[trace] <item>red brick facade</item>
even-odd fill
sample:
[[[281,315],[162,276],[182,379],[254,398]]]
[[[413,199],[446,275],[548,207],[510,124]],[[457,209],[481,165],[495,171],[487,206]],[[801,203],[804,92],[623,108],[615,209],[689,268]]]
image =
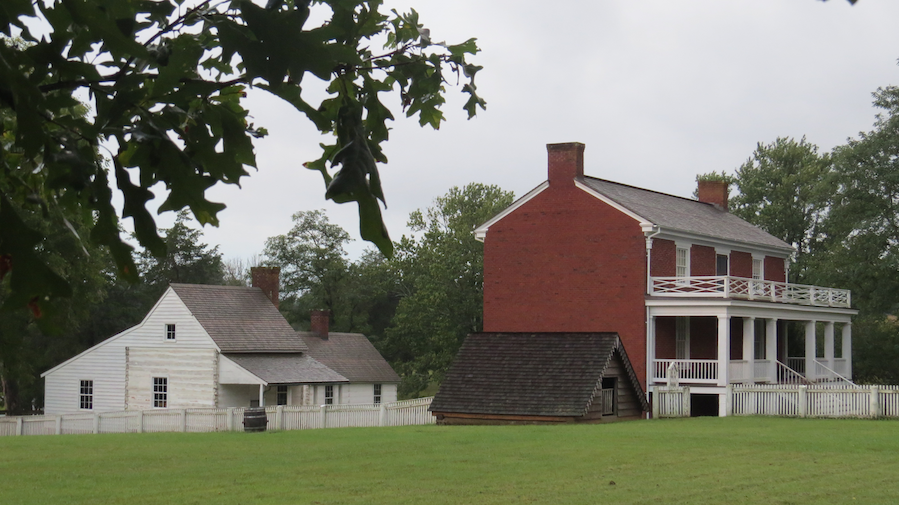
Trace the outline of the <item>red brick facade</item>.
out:
[[[764,260],[764,274],[765,280],[768,280],[780,282],[786,282],[785,260],[781,258],[766,256]]]
[[[644,298],[646,287],[645,239],[638,222],[575,186],[551,179],[549,188],[489,228],[484,247],[484,332],[618,332],[638,377],[645,389],[645,358],[646,346]],[[552,166],[554,152],[550,148],[550,162]]]
[[[662,239],[653,239],[651,254],[651,275],[658,277],[674,277],[676,274],[676,245],[673,241]]]
[[[690,249],[690,271],[692,276],[716,276],[716,253],[714,247],[696,245],[692,245]]]
[[[731,251],[729,260],[730,264],[729,268],[731,276],[747,278],[752,278],[752,255],[749,253],[737,251]]]

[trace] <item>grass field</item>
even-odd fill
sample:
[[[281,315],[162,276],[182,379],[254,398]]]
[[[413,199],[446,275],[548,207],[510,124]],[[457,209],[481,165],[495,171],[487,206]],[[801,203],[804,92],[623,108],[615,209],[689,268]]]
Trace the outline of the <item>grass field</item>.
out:
[[[657,503],[860,504],[899,503],[899,421],[781,419],[777,418],[700,418],[597,425],[553,426],[364,428],[257,433],[90,435],[0,438],[0,504],[235,504],[566,503]]]

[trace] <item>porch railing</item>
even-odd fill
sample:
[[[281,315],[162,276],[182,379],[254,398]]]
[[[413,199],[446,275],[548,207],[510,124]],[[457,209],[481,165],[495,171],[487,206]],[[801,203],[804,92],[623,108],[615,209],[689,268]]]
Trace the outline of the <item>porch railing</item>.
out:
[[[771,363],[769,360],[759,359],[753,362],[751,367],[748,360],[730,360],[729,365],[729,378],[730,382],[773,382]]]
[[[851,294],[850,290],[745,278],[728,276],[695,276],[691,277],[651,277],[651,295],[666,296],[736,298],[805,305],[849,308],[851,304]]]
[[[679,374],[679,380],[683,382],[696,383],[717,383],[719,375],[719,368],[717,360],[680,360],[662,359],[660,360],[654,360],[653,375],[654,381],[665,381],[667,377],[667,371],[669,366],[673,364],[677,367]]]

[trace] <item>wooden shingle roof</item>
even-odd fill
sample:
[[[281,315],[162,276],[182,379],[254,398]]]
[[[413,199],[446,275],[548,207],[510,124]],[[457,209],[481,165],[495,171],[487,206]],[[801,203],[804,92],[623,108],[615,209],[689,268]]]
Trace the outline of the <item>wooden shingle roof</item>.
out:
[[[226,354],[227,357],[246,370],[270,384],[297,384],[320,383],[343,383],[348,382],[347,378],[309,356],[297,353],[298,354]]]
[[[434,412],[504,415],[541,416],[584,416],[589,409],[606,367],[616,352],[621,358],[631,383],[644,409],[648,411],[648,404],[617,333],[478,333],[469,335],[464,342],[429,409]]]
[[[280,313],[267,296],[259,288],[186,284],[170,284],[173,290],[223,353],[291,353],[307,351],[306,345]]]
[[[330,332],[327,339],[323,339],[310,332],[297,332],[298,336],[302,338],[308,348],[307,354],[318,361],[345,377],[351,382],[393,383],[401,380],[393,369],[375,348],[365,335],[354,333],[348,333]]]

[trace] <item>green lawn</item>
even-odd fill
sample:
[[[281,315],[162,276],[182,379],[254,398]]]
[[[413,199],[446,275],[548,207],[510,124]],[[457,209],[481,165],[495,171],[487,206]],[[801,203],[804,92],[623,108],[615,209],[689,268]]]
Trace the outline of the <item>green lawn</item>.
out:
[[[781,419],[777,418],[703,418],[695,419],[630,422],[608,425],[477,427],[421,427],[317,430],[261,433],[86,435],[0,438],[0,504],[195,504],[544,503],[747,503],[772,504],[899,503],[899,421]]]

